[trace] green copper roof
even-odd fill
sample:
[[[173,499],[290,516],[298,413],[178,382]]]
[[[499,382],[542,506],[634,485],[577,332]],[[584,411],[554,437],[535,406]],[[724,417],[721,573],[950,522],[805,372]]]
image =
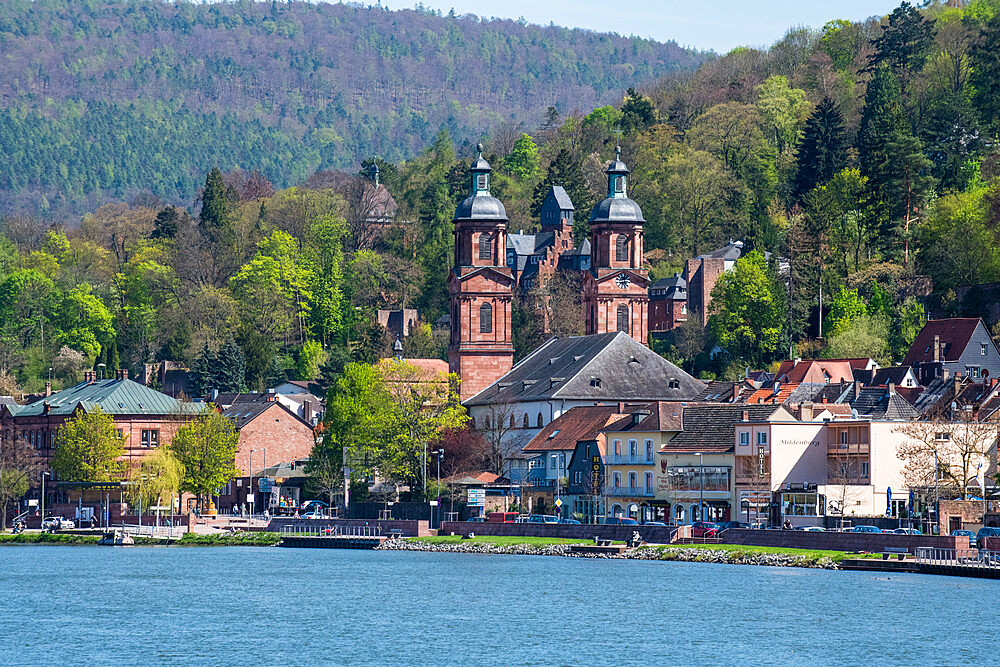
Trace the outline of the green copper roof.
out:
[[[71,415],[79,405],[88,411],[98,406],[103,412],[114,415],[153,415],[194,414],[204,407],[204,403],[183,402],[131,380],[108,379],[94,382],[84,382],[55,393],[48,397],[28,405],[8,407],[16,417],[41,415],[45,413],[45,405],[48,404],[48,415]]]

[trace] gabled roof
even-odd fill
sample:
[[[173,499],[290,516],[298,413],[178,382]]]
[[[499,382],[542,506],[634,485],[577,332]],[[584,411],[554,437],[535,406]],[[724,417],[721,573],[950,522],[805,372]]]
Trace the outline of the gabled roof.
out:
[[[683,430],[661,447],[660,452],[694,451],[711,452],[717,453],[734,451],[734,425],[742,421],[745,411],[750,422],[764,422],[782,408],[778,405],[712,404],[692,404],[683,409]]]
[[[893,421],[910,420],[919,416],[918,411],[905,399],[894,391],[890,393],[885,387],[863,387],[851,404],[852,408],[857,411],[859,415],[866,415],[878,420],[888,420]]]
[[[721,258],[727,261],[736,261],[742,256],[744,247],[743,241],[730,241],[728,245],[698,256],[696,259],[713,258]]]
[[[907,375],[912,369],[908,366],[894,366],[890,367],[881,368],[874,372],[870,384],[877,386],[885,386],[891,383],[895,385],[899,385],[903,383]]]
[[[276,401],[269,401],[259,402],[256,401],[252,402],[237,402],[233,404],[221,413],[233,420],[238,431],[272,407],[282,410],[292,416],[306,426],[311,429],[311,425],[285,406]]]
[[[523,448],[523,452],[532,452],[566,450],[574,450],[578,441],[594,440],[604,427],[622,415],[617,406],[580,406],[572,408],[548,424]]]
[[[611,333],[550,339],[518,363],[505,375],[465,403],[469,406],[499,403],[513,403],[554,399],[573,399],[593,401],[609,401],[649,402],[657,400],[690,400],[702,392],[705,385],[621,331]]]
[[[29,405],[19,406],[5,406],[15,417],[43,415],[47,405],[49,415],[72,415],[79,405],[87,412],[97,407],[103,412],[113,415],[192,415],[204,408],[204,403],[184,402],[128,379],[108,379],[90,382],[82,382]]]
[[[578,255],[589,256],[591,253],[591,247],[589,239],[585,239],[580,245],[562,252],[559,256],[574,256]]]
[[[614,432],[651,432],[680,431],[682,426],[683,403],[662,401],[658,401],[647,406],[632,409],[629,414],[615,420],[602,430],[607,433]]]
[[[746,399],[746,404],[764,404],[779,405],[787,401],[792,392],[798,387],[798,383],[779,383],[775,386],[768,387],[757,390]]]
[[[473,471],[459,473],[442,479],[440,482],[462,486],[468,486],[487,485],[501,483],[506,481],[503,477],[487,471]]]
[[[563,187],[559,185],[552,185],[547,196],[552,196],[560,210],[576,210],[569,196]]]
[[[904,360],[902,365],[911,366],[925,362],[934,362],[934,337],[938,336],[942,349],[940,361],[955,361],[959,359],[967,347],[977,328],[983,321],[979,318],[950,318],[928,321],[918,334]]]
[[[775,379],[782,382],[788,382],[829,383],[853,380],[853,372],[850,363],[846,360],[835,360],[814,359],[810,360],[786,360],[782,362],[779,368],[775,373]]]

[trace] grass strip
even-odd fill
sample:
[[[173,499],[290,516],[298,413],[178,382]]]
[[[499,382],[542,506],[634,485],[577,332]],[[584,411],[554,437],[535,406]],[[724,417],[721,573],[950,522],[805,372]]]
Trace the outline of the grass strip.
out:
[[[539,547],[578,544],[593,544],[589,539],[554,538],[527,536],[500,536],[478,535],[470,539],[465,539],[460,535],[453,536],[432,536],[403,538],[407,541],[425,543],[435,545],[462,544],[487,544],[499,546],[525,545]],[[625,542],[615,542],[615,544],[622,544]]]
[[[688,544],[684,545],[661,545],[646,547],[661,550],[662,557],[667,560],[675,559],[677,551],[694,549],[717,552],[724,552],[733,558],[747,557],[764,554],[781,555],[803,560],[807,562],[816,562],[825,558],[837,563],[848,557],[859,557],[855,554],[849,554],[843,551],[800,549],[777,547],[723,544]]]

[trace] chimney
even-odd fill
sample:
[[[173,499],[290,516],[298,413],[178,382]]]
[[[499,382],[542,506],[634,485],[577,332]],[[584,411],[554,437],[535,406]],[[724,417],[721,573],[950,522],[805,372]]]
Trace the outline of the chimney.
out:
[[[940,335],[935,334],[933,340],[933,362],[940,362]]]
[[[891,382],[889,382],[887,386],[888,388],[888,394],[891,395],[895,394],[895,390],[896,388],[895,383]]]
[[[953,381],[954,391],[954,396],[958,396],[961,391],[961,374],[956,373],[954,377],[954,383]]]
[[[84,371],[84,382],[89,383],[96,381],[96,371]]]
[[[802,360],[801,357],[796,357],[793,361],[793,367],[797,366]]]
[[[277,394],[273,388],[269,388],[266,392],[265,399],[266,402],[277,402]]]
[[[52,392],[52,382],[49,380],[45,382],[45,397],[47,397],[51,396]]]
[[[117,369],[116,374],[116,380],[128,380],[128,369]]]
[[[812,421],[814,416],[814,405],[811,401],[802,403],[800,407],[800,421]]]
[[[749,414],[748,410],[744,409],[742,412],[742,421],[746,422],[749,421]]]

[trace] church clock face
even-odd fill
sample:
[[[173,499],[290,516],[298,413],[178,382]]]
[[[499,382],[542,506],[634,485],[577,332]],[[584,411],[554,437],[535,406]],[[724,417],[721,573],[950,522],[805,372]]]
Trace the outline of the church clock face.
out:
[[[620,289],[624,289],[628,288],[630,284],[630,280],[628,274],[623,272],[617,276],[615,280],[616,284]]]

